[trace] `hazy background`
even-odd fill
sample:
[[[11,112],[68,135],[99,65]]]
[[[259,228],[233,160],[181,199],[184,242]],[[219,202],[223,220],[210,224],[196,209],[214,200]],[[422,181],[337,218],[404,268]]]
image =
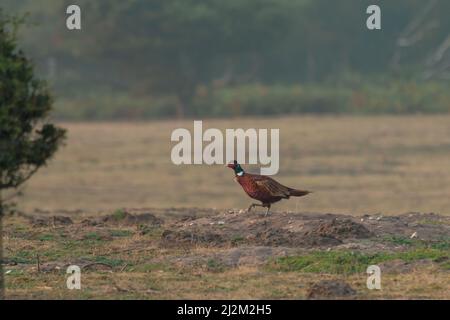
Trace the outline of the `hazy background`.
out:
[[[41,75],[49,80],[58,97],[55,114],[58,118],[71,120],[142,119],[181,116],[204,117],[298,113],[425,113],[448,112],[450,108],[449,80],[450,76],[450,2],[446,0],[399,0],[391,1],[341,0],[337,1],[321,0],[163,0],[141,1],[134,0],[76,1],[82,11],[82,31],[68,31],[65,25],[66,7],[74,1],[46,0],[2,0],[1,6],[8,12],[29,13],[27,28],[22,29],[23,47],[34,59]],[[382,11],[382,31],[369,31],[366,27],[366,8],[371,4],[378,4]]]
[[[204,119],[204,127],[233,128],[281,128],[280,172],[276,178],[287,185],[316,191],[312,196],[279,204],[275,209],[362,213],[397,213],[415,211],[450,213],[450,18],[450,2],[446,0],[419,1],[415,0],[376,1],[346,0],[165,0],[143,1],[132,0],[76,1],[82,11],[82,31],[67,31],[65,8],[74,1],[46,0],[2,0],[0,6],[8,13],[28,14],[28,26],[21,29],[21,46],[35,62],[39,75],[48,80],[56,97],[53,115],[69,129],[69,139],[66,146],[45,170],[40,171],[27,187],[21,206],[27,210],[63,209],[110,210],[122,207],[247,207],[250,201],[232,180],[232,172],[220,166],[174,166],[170,161],[170,133],[177,127],[192,129],[192,119]],[[382,11],[382,31],[371,31],[366,28],[366,7],[371,4],[379,4]]]

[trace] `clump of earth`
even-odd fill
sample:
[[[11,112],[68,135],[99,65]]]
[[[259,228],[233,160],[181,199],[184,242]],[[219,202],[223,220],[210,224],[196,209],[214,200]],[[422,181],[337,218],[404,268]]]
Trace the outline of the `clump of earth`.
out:
[[[343,281],[337,280],[324,280],[319,282],[315,283],[309,287],[307,295],[307,299],[329,299],[346,298],[348,299],[355,296],[357,293],[350,285]]]

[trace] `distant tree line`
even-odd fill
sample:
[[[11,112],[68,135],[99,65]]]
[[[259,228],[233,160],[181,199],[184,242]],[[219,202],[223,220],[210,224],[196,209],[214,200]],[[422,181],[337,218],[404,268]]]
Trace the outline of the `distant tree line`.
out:
[[[147,110],[137,104],[152,105],[149,115],[168,115],[192,115],[201,112],[199,98],[208,96],[213,109],[225,104],[210,98],[218,93],[233,88],[242,93],[239,87],[248,85],[277,86],[314,85],[325,88],[346,87],[351,88],[360,81],[375,82],[382,77],[382,82],[404,80],[408,83],[430,81],[442,83],[433,87],[439,90],[450,78],[450,1],[444,0],[421,1],[417,0],[341,0],[337,1],[321,0],[161,0],[146,1],[128,0],[93,1],[78,0],[83,14],[82,31],[68,31],[65,27],[65,7],[71,2],[55,0],[23,1],[5,0],[4,7],[13,12],[29,12],[30,27],[23,32],[26,47],[38,63],[39,69],[46,74],[63,100],[69,102],[65,110],[72,109],[69,101],[77,101],[85,106],[96,103],[96,97],[119,94],[123,99],[123,108],[129,107],[133,110]],[[366,28],[366,7],[375,2],[382,8],[382,30],[370,31]],[[449,107],[445,96],[438,111],[449,111]],[[89,109],[82,116],[95,118],[97,111]],[[415,109],[407,105],[404,110]],[[265,109],[259,113],[267,114]]]

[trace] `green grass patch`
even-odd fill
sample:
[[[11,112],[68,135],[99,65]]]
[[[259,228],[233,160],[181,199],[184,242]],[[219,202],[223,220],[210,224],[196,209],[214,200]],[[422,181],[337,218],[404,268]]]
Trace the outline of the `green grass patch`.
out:
[[[385,242],[391,243],[397,245],[407,246],[411,246],[418,243],[418,240],[411,239],[407,237],[389,236],[388,236],[383,239],[384,243]]]
[[[5,258],[14,262],[18,264],[28,264],[35,263],[37,255],[35,251],[23,250],[24,251],[20,251],[16,252],[14,256],[9,257],[5,257]]]
[[[143,235],[144,235],[149,238],[155,239],[159,239],[164,231],[165,230],[158,226],[151,226],[143,224],[139,224],[137,230],[138,228],[138,234]]]
[[[447,271],[450,271],[450,260],[448,260],[442,263],[441,264],[441,268],[442,268]]]
[[[145,272],[162,271],[173,271],[174,269],[172,265],[161,263],[144,263],[146,264],[141,264],[137,265],[133,268],[133,272],[142,272],[147,273]]]
[[[102,240],[98,240],[98,235],[94,233],[88,235],[90,239],[82,240],[71,240],[73,239],[61,241],[58,245],[60,251],[65,252],[71,255],[74,254],[80,255],[82,253],[87,251],[88,252],[92,251],[93,248],[98,248],[100,245],[107,244],[107,242]]]
[[[432,248],[438,250],[445,250],[449,252],[450,252],[450,238],[446,239],[445,239],[438,242],[435,242],[429,245]]]
[[[383,242],[387,243],[391,243],[397,245],[410,247],[421,248],[425,248],[423,249],[429,248],[439,250],[450,250],[450,237],[445,237],[438,240],[430,241],[426,241],[418,239],[411,239],[408,237],[389,236],[384,238]]]
[[[129,230],[110,230],[110,232],[111,236],[116,237],[127,237],[133,235],[133,232]]]
[[[423,219],[417,222],[420,224],[431,225],[450,225],[450,222],[446,221],[441,221],[429,219]]]
[[[102,240],[102,236],[99,233],[95,232],[91,232],[87,233],[84,237],[85,240],[89,240],[100,241]]]
[[[55,235],[51,234],[41,234],[43,235],[39,235],[37,239],[41,241],[51,241],[55,240]]]
[[[424,259],[439,260],[449,256],[449,251],[430,248],[417,248],[410,251],[393,253],[387,252],[381,252],[372,254],[355,252],[341,251],[331,251],[327,252],[317,251],[300,256],[294,256],[284,257],[271,261],[267,265],[268,269],[274,271],[290,272],[294,271],[310,273],[348,274],[365,272],[366,268],[370,265],[378,264],[386,261],[400,259],[406,262],[411,262]]]
[[[6,270],[5,273],[5,277],[9,277],[22,276],[25,274],[24,270],[16,269],[12,269],[14,270]]]
[[[232,237],[231,241],[233,245],[237,245],[244,242],[245,240],[243,236],[236,236]]]
[[[208,271],[215,272],[222,272],[225,270],[225,266],[219,261],[215,259],[209,259],[207,262],[206,266]]]
[[[123,209],[119,209],[115,211],[114,211],[112,215],[112,218],[116,221],[120,221],[124,219],[125,219],[125,218],[127,214],[125,210]]]
[[[125,265],[126,261],[119,259],[111,258],[103,256],[98,256],[94,257],[85,257],[86,260],[89,261],[97,263],[103,263],[111,266],[112,267],[116,267]]]

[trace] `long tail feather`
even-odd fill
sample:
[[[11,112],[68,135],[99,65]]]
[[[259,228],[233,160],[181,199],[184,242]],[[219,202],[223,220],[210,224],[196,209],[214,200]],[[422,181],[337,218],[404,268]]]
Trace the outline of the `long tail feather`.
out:
[[[291,189],[290,189],[289,192],[290,196],[294,196],[299,197],[307,195],[313,192],[309,191],[303,190]]]

